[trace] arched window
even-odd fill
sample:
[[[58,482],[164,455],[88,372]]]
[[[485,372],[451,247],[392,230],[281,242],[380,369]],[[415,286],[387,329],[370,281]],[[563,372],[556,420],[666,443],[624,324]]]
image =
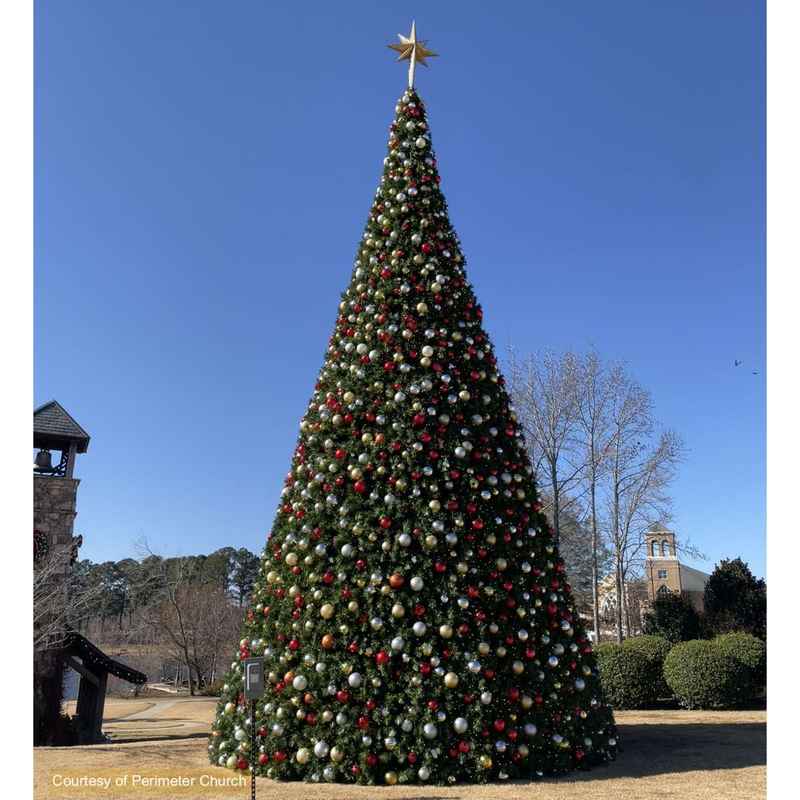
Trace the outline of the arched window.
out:
[[[661,545],[661,556],[669,556],[670,554],[669,542],[666,540],[662,540]]]
[[[668,595],[670,592],[669,588],[665,585],[663,585],[659,587],[657,591],[657,595],[662,596]]]
[[[656,558],[657,554],[657,541],[653,540],[651,543],[651,556]]]

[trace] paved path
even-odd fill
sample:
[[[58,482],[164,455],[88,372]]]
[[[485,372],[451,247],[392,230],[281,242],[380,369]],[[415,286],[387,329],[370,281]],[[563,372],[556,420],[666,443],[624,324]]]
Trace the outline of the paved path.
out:
[[[131,701],[132,708],[129,714],[125,710],[118,701],[103,724],[103,732],[113,741],[143,741],[155,739],[174,739],[195,737],[206,734],[210,728],[216,702],[215,698],[185,697]],[[148,703],[143,709],[142,702]]]
[[[182,701],[172,699],[168,700],[158,700],[153,702],[145,709],[125,715],[116,715],[114,719],[117,721],[128,721],[142,719],[151,719],[174,706],[177,703]]]

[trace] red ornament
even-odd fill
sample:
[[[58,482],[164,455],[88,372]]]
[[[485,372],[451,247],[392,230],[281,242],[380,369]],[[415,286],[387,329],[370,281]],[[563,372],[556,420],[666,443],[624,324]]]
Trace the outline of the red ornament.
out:
[[[384,651],[379,651],[375,656],[376,665],[377,664],[380,666],[385,665],[389,660],[388,654]]]

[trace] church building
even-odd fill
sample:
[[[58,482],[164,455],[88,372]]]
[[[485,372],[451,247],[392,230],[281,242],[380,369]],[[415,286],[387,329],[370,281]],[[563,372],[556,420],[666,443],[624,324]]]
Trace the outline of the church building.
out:
[[[687,597],[696,609],[702,613],[704,591],[709,575],[681,563],[678,558],[674,533],[655,523],[646,534],[646,548],[645,577],[649,601],[668,593],[679,593]]]

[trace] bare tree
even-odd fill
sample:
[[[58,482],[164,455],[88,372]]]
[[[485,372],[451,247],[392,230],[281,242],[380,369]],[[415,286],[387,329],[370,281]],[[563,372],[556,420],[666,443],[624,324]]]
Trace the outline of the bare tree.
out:
[[[63,647],[68,630],[87,614],[97,601],[102,592],[101,586],[85,587],[70,581],[70,562],[72,554],[69,548],[60,548],[42,557],[34,564],[33,577],[33,645],[36,652]]]
[[[645,448],[653,429],[652,401],[650,394],[626,375],[614,388],[611,401],[610,418],[611,441],[609,450],[608,473],[609,537],[614,555],[616,594],[617,600],[615,613],[616,619],[617,638],[621,643],[623,636],[623,566],[627,544],[622,523],[623,503],[626,493],[640,470]]]
[[[607,467],[612,441],[610,411],[615,392],[624,379],[622,367],[618,364],[607,366],[603,364],[596,352],[592,350],[582,358],[579,365],[577,410],[578,446],[582,452],[582,459],[585,465],[583,476],[588,490],[588,513],[591,532],[592,594],[593,623],[595,642],[600,639],[599,572],[600,522],[598,516],[598,499],[600,478]]]
[[[623,586],[640,570],[644,560],[645,532],[655,522],[666,523],[671,517],[671,497],[666,492],[675,475],[675,469],[684,452],[683,443],[675,432],[669,430],[662,433],[654,446],[646,452],[638,472],[633,472],[627,485],[623,487],[620,508],[621,539],[623,543],[620,568]],[[629,616],[628,609],[624,607],[625,616]],[[623,594],[623,606],[626,598]]]
[[[626,375],[614,385],[611,404],[610,421],[611,437],[607,475],[608,485],[609,535],[614,555],[617,602],[616,609],[616,629],[618,642],[623,640],[623,619],[625,615],[625,582],[631,566],[642,552],[644,531],[652,523],[670,517],[670,498],[665,491],[674,477],[675,468],[683,453],[683,446],[678,435],[671,431],[661,433],[654,446],[650,444],[655,426],[652,399],[649,393]]]
[[[675,432],[656,433],[651,395],[629,376],[621,363],[605,363],[594,350],[580,357],[568,351],[562,355],[547,353],[522,359],[510,351],[510,390],[531,457],[537,489],[544,511],[552,521],[555,541],[584,575],[587,553],[590,557],[592,620],[596,642],[601,637],[601,572],[606,562],[606,540],[612,552],[616,598],[613,611],[618,639],[632,629],[636,616],[626,605],[626,584],[636,576],[644,563],[644,531],[653,521],[666,522],[670,516],[668,488],[684,448]],[[591,535],[590,546],[582,551],[579,542],[585,531]]]
[[[197,580],[196,565],[191,557],[158,559],[151,579],[155,580],[156,584],[153,600],[142,612],[142,623],[137,635],[148,640],[154,645],[166,651],[187,669],[190,695],[194,695],[196,689],[202,689],[215,676],[218,661],[223,652],[229,651],[236,639],[241,619],[241,610],[233,605],[227,592],[215,580]],[[153,555],[145,541],[139,547]]]
[[[520,363],[511,352],[511,390],[516,410],[530,450],[538,489],[546,489],[551,498],[554,539],[557,547],[560,539],[562,511],[566,509],[565,497],[576,483],[583,469],[583,462],[574,458],[581,455],[574,447],[578,413],[579,359],[570,351],[560,355],[547,352],[531,357]]]

